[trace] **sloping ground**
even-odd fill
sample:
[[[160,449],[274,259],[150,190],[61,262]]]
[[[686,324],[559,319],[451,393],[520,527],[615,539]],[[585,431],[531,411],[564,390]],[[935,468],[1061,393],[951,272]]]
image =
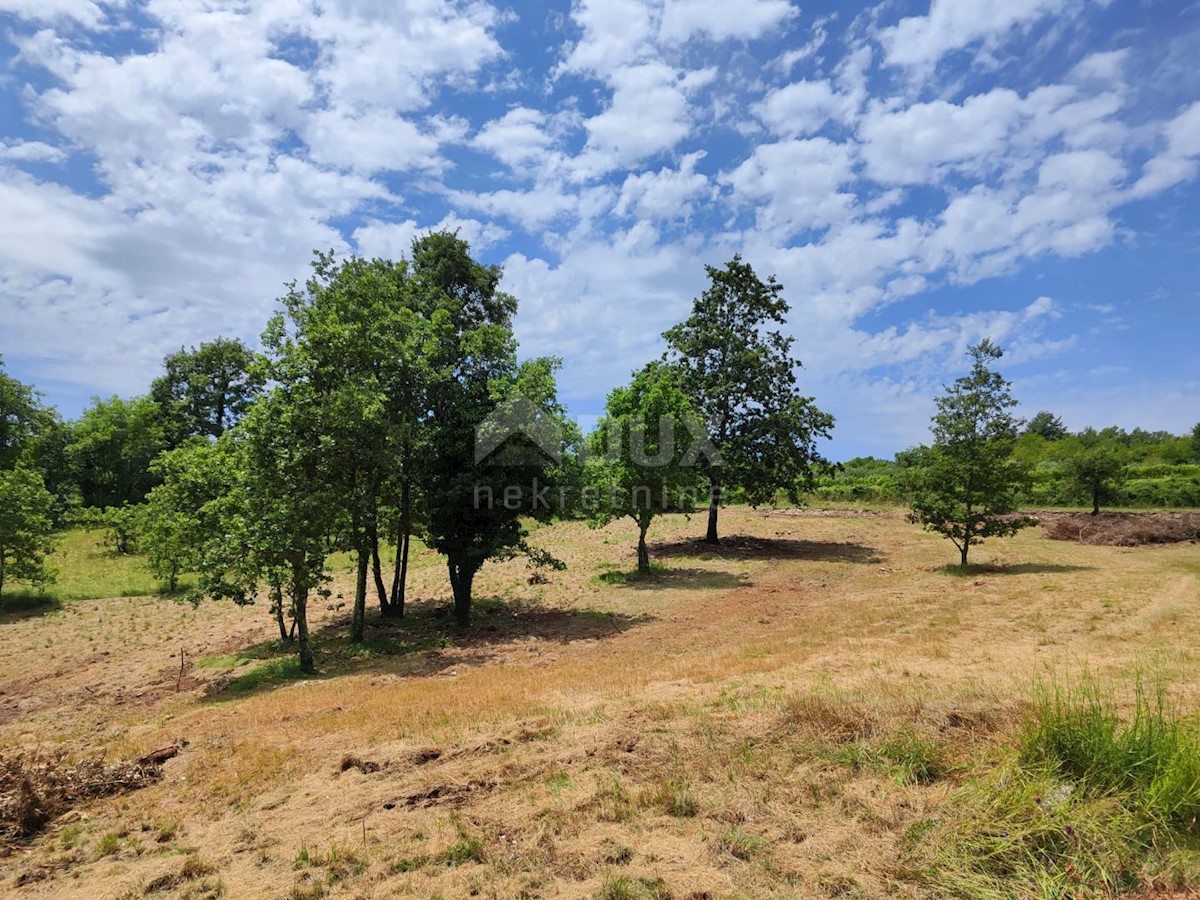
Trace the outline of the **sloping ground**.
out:
[[[70,811],[2,866],[0,894],[20,884],[21,896],[434,897],[624,897],[927,896],[908,854],[909,834],[936,816],[967,768],[987,767],[1039,673],[1081,669],[1119,678],[1149,664],[1177,686],[1177,700],[1194,704],[1195,647],[1200,630],[1200,554],[1193,545],[1131,549],[1049,542],[1033,534],[976,550],[987,571],[958,578],[941,571],[953,548],[891,515],[823,516],[734,511],[723,517],[730,540],[714,554],[692,540],[703,523],[677,518],[656,525],[658,575],[647,581],[629,580],[634,534],[619,523],[599,532],[564,523],[534,535],[570,565],[540,586],[519,561],[486,568],[479,581],[480,615],[465,638],[448,631],[432,599],[448,595],[440,567],[420,568],[411,619],[402,625],[376,623],[368,649],[347,648],[331,629],[317,658],[327,677],[297,682],[269,646],[273,627],[264,608],[182,607],[155,598],[79,603],[43,615],[0,622],[0,753],[50,746],[130,760],[158,747],[187,742],[156,785]],[[336,595],[318,621],[332,627],[345,613]]]

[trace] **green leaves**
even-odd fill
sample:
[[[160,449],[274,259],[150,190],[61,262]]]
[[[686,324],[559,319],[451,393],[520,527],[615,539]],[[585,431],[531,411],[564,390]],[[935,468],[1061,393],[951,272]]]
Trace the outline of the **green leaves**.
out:
[[[1028,482],[1028,470],[1011,457],[1017,438],[1019,423],[1009,411],[1016,405],[1007,382],[990,365],[1002,356],[1001,349],[986,339],[968,350],[973,362],[970,373],[956,380],[935,402],[938,410],[933,419],[934,446],[920,448],[905,455],[906,481],[913,500],[909,520],[950,539],[959,550],[962,564],[966,566],[970,547],[989,537],[1010,536],[1033,522],[1026,518],[1012,515]]]
[[[36,585],[54,580],[54,571],[46,563],[45,558],[54,548],[52,512],[55,498],[46,490],[39,474],[22,465],[6,471],[0,469],[0,593],[6,581],[14,579]]]
[[[736,255],[724,269],[706,267],[711,284],[694,303],[691,317],[663,333],[669,347],[666,359],[679,370],[682,389],[703,421],[719,455],[719,464],[706,464],[703,469],[716,491],[723,485],[741,488],[752,505],[772,501],[781,489],[796,503],[801,491],[811,487],[815,473],[828,466],[816,449],[816,438],[828,438],[834,418],[818,409],[797,387],[796,371],[802,363],[790,355],[793,339],[768,326],[785,322],[789,307],[774,276],[764,282]],[[715,539],[715,505],[710,515],[710,539]]]

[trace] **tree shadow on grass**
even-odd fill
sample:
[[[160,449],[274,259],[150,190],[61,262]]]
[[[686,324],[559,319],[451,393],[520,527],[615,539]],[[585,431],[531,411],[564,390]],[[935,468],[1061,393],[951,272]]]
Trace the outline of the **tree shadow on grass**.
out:
[[[769,560],[802,560],[820,562],[845,562],[863,564],[879,564],[885,560],[875,548],[850,542],[813,541],[784,538],[766,538],[742,535],[733,535],[722,538],[718,545],[709,544],[699,538],[653,544],[650,551],[661,556],[697,557],[702,559]]]
[[[329,678],[347,674],[376,674],[397,677],[427,676],[496,661],[509,653],[514,642],[525,640],[548,644],[566,644],[583,640],[603,640],[654,619],[647,615],[628,615],[600,610],[546,607],[484,598],[473,603],[471,624],[465,630],[455,624],[448,601],[413,601],[407,605],[405,618],[381,618],[376,610],[367,617],[367,641],[357,645],[348,639],[350,616],[348,612],[331,619],[312,632],[311,639],[318,670],[317,675],[305,675],[299,670],[297,643],[274,640],[255,644],[232,653],[198,659],[198,669],[213,676],[205,693],[210,702],[239,699],[299,681]]]
[[[746,586],[748,582],[745,576],[727,572],[696,568],[652,565],[649,573],[608,569],[595,576],[599,582],[610,585],[618,585],[638,590],[688,589],[697,590],[725,590]]]
[[[965,566],[951,563],[934,569],[938,573],[955,577],[972,577],[984,575],[1060,574],[1085,571],[1094,571],[1097,567],[1066,564],[1034,563],[1010,564],[969,564]]]
[[[61,608],[62,604],[59,599],[49,594],[34,592],[16,592],[0,595],[0,625],[6,624],[22,620],[44,616]]]

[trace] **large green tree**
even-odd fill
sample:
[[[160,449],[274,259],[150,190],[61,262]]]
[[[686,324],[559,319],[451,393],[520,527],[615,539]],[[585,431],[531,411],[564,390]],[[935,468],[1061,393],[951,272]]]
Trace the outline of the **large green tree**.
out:
[[[218,438],[243,415],[262,388],[262,377],[254,364],[255,355],[241,340],[220,337],[187,350],[182,348],[164,358],[164,373],[152,382],[150,396],[158,405],[164,436],[173,447],[189,437]]]
[[[53,551],[53,517],[54,497],[45,488],[41,477],[37,472],[20,465],[14,468],[0,471],[0,594],[7,580],[14,579],[37,585],[53,580],[55,572],[46,564],[46,556]]]
[[[517,299],[499,290],[500,268],[475,262],[465,241],[450,233],[435,233],[414,241],[412,261],[413,284],[422,311],[432,325],[426,439],[420,473],[423,512],[421,530],[428,545],[446,557],[457,623],[469,624],[474,578],[485,561],[528,549],[523,519],[549,519],[559,496],[555,484],[569,430],[562,427],[563,411],[557,401],[554,374],[558,361],[540,358],[519,364],[512,329]],[[498,430],[524,445],[501,448],[482,453]],[[542,436],[540,441],[529,441],[530,434]]]
[[[683,389],[706,425],[708,439],[715,452],[702,454],[701,465],[711,487],[706,541],[719,542],[718,519],[723,489],[737,487],[752,505],[773,501],[780,490],[798,504],[801,492],[812,487],[815,474],[826,466],[816,447],[816,439],[828,437],[834,421],[798,389],[796,371],[802,363],[791,355],[793,339],[770,326],[784,324],[790,308],[774,275],[762,282],[751,266],[736,255],[725,268],[705,266],[711,285],[694,301],[691,317],[663,333],[668,345],[667,359],[680,370]]]
[[[44,412],[36,390],[4,372],[3,357],[0,357],[0,470],[12,469],[33,442],[43,421]]]
[[[1018,404],[1011,394],[1010,384],[991,365],[1003,356],[1002,350],[987,338],[969,349],[972,370],[949,386],[935,401],[937,408],[932,427],[934,443],[906,457],[912,508],[909,520],[949,539],[960,552],[960,563],[966,567],[970,548],[990,537],[1011,536],[1033,521],[1013,514],[1029,478],[1027,469],[1011,457],[1020,424],[1010,411]]]
[[[597,528],[615,519],[628,516],[638,525],[637,567],[640,574],[648,574],[651,569],[646,537],[655,515],[673,512],[690,512],[705,482],[697,463],[695,447],[697,416],[680,385],[678,370],[657,361],[636,372],[629,386],[615,389],[608,396],[604,416],[590,436],[591,447],[585,466],[588,496],[584,501],[591,514],[590,524]]]
[[[148,397],[139,397],[129,400],[114,396],[108,399],[94,398],[92,403],[71,426],[71,435],[65,451],[85,507],[116,507],[141,501],[158,480],[150,468],[151,461],[167,446],[157,405]]]

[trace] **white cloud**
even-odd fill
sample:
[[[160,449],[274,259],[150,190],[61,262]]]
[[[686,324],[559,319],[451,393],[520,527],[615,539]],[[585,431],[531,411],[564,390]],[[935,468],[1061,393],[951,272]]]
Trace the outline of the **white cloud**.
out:
[[[882,29],[878,36],[888,64],[923,70],[931,69],[948,53],[965,48],[979,42],[989,49],[1014,30],[1027,26],[1048,16],[1061,13],[1070,8],[1073,0],[1009,0],[999,3],[988,0],[933,0],[928,15],[904,18],[897,25]]]
[[[682,43],[697,35],[704,35],[715,41],[734,39],[747,40],[757,38],[779,28],[798,14],[798,10],[785,0],[743,0],[733,4],[725,0],[666,0],[663,10],[660,37],[668,43]]]
[[[493,223],[487,223],[474,219],[448,215],[436,224],[420,226],[412,219],[401,222],[384,222],[375,220],[354,230],[353,239],[359,254],[363,256],[390,259],[408,258],[411,254],[411,246],[414,239],[431,232],[448,231],[456,233],[470,244],[473,251],[482,251],[509,236],[508,231]]]
[[[863,141],[862,154],[872,178],[884,184],[912,184],[939,180],[947,171],[956,170],[980,177],[1001,161],[1008,148],[1008,139],[1022,117],[1022,99],[1012,90],[999,89],[967,98],[961,105],[940,100],[892,110],[881,103],[874,103],[862,120],[859,133]]]
[[[693,211],[693,201],[712,194],[713,188],[707,176],[695,171],[695,166],[706,155],[703,150],[684,156],[677,169],[662,168],[658,171],[626,176],[614,212],[620,216],[635,214],[643,219],[654,220],[687,219]]]
[[[324,110],[314,113],[306,122],[303,133],[313,159],[319,162],[368,174],[384,171],[400,171],[412,168],[438,168],[441,164],[436,154],[440,146],[436,139],[424,133],[415,125],[392,112],[376,109],[349,116],[344,110]]]
[[[34,141],[17,141],[11,144],[0,141],[0,160],[15,162],[54,163],[63,161],[67,155],[63,149],[40,142]]]
[[[106,16],[99,3],[89,0],[0,0],[0,13],[8,13],[26,20],[45,23],[50,23],[60,20],[73,20],[86,27],[95,28],[104,23]]]
[[[831,119],[841,117],[845,108],[845,101],[837,96],[829,83],[825,81],[799,81],[771,92],[753,109],[759,117],[775,134],[789,137],[804,136],[817,132]]]
[[[1163,133],[1166,139],[1166,149],[1147,163],[1141,177],[1132,190],[1133,196],[1144,197],[1193,178],[1200,169],[1200,100],[1183,111],[1165,126]]]
[[[844,220],[855,203],[855,195],[842,190],[853,178],[853,152],[850,144],[837,144],[823,137],[759,145],[749,159],[733,170],[720,176],[720,181],[732,187],[734,203],[755,205],[757,212],[757,227],[786,239],[800,230],[819,228]]]
[[[611,102],[604,111],[583,122],[588,134],[587,146],[577,161],[577,170],[586,175],[596,175],[620,166],[628,166],[650,156],[669,150],[690,133],[692,127],[686,91],[694,83],[685,83],[673,69],[661,63],[655,62],[617,69],[610,77],[614,90]]]

